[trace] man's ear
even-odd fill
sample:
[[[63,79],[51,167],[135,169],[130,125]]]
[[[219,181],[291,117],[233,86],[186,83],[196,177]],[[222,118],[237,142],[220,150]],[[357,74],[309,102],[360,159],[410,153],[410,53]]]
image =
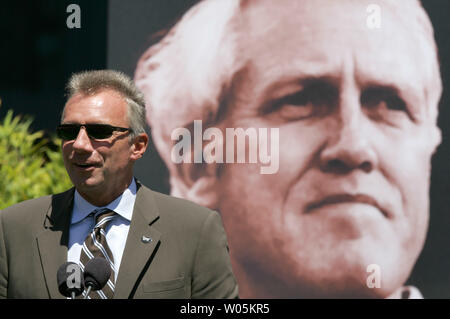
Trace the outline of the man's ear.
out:
[[[146,150],[148,145],[149,139],[148,135],[145,133],[141,133],[133,139],[131,147],[131,154],[130,158],[135,161],[142,157]]]
[[[170,169],[171,173],[170,181],[171,187],[171,195],[187,199],[196,203],[214,210],[218,210],[218,186],[217,167],[221,164],[213,163],[181,163],[172,165],[174,166]]]

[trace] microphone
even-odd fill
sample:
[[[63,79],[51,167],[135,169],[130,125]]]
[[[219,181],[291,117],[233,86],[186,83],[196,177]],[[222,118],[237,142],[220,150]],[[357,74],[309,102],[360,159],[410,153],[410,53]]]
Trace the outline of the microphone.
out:
[[[110,266],[108,262],[105,258],[100,257],[96,257],[89,260],[86,264],[84,270],[84,283],[87,288],[86,294],[84,298],[86,300],[92,289],[95,291],[101,289],[105,286],[109,279],[111,274],[111,270]]]
[[[75,299],[75,297],[81,295],[84,289],[83,273],[79,265],[73,262],[66,262],[60,266],[57,272],[57,277],[58,289],[61,294],[66,297],[71,297],[71,299]]]

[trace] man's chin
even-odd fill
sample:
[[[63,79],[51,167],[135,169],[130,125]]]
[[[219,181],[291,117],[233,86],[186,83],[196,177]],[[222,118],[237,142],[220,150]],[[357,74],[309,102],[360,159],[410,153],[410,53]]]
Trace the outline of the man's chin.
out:
[[[79,180],[75,183],[74,184],[78,191],[81,192],[95,192],[96,190],[100,191],[105,188],[104,187],[103,181],[99,180],[99,179],[94,177],[90,177],[85,179]]]
[[[310,294],[306,298],[336,299],[382,299],[386,298],[393,293],[397,289],[370,288],[364,283],[360,282],[351,282],[347,281],[343,282],[338,281],[338,282],[326,284],[322,287],[316,287],[315,294]]]
[[[316,271],[305,278],[304,276],[298,280],[296,286],[302,287],[299,298],[325,298],[374,299],[383,299],[394,293],[398,289],[403,286],[404,280],[404,276],[400,274],[392,276],[385,273],[375,266],[366,268],[362,271],[355,271],[350,267],[347,268],[343,267],[339,270],[331,271],[324,270],[321,274]]]
[[[290,261],[285,266],[286,275],[284,279],[288,285],[293,278],[298,277],[297,282],[291,288],[304,286],[307,297],[312,298],[386,298],[403,285],[409,275],[411,268],[405,262],[406,257],[395,247],[387,247],[376,245],[354,245],[335,245],[334,249],[329,251],[319,250],[310,253],[304,252],[303,257],[297,260],[293,258],[285,258]],[[295,263],[297,267],[295,274],[288,270],[296,268]]]

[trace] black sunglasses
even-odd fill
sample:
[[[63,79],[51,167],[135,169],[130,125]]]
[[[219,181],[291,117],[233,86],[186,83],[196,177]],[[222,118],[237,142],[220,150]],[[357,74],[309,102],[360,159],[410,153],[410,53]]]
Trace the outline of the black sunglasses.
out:
[[[106,124],[62,124],[57,127],[57,136],[63,140],[75,140],[77,137],[81,128],[84,127],[88,136],[92,139],[96,139],[98,140],[102,139],[106,139],[112,136],[115,131],[125,132],[127,131],[131,132],[132,130],[129,128],[117,127]]]

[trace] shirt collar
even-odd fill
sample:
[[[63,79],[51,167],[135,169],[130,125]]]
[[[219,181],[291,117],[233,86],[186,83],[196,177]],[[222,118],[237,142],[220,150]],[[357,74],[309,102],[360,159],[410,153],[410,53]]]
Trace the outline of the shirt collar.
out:
[[[131,221],[136,195],[137,188],[135,180],[133,178],[131,183],[127,189],[118,197],[106,206],[99,207],[93,205],[87,201],[81,196],[77,190],[75,190],[74,199],[73,213],[71,219],[71,224],[75,224],[79,222],[88,216],[92,211],[96,209],[105,207],[110,209],[121,216],[129,221]]]

